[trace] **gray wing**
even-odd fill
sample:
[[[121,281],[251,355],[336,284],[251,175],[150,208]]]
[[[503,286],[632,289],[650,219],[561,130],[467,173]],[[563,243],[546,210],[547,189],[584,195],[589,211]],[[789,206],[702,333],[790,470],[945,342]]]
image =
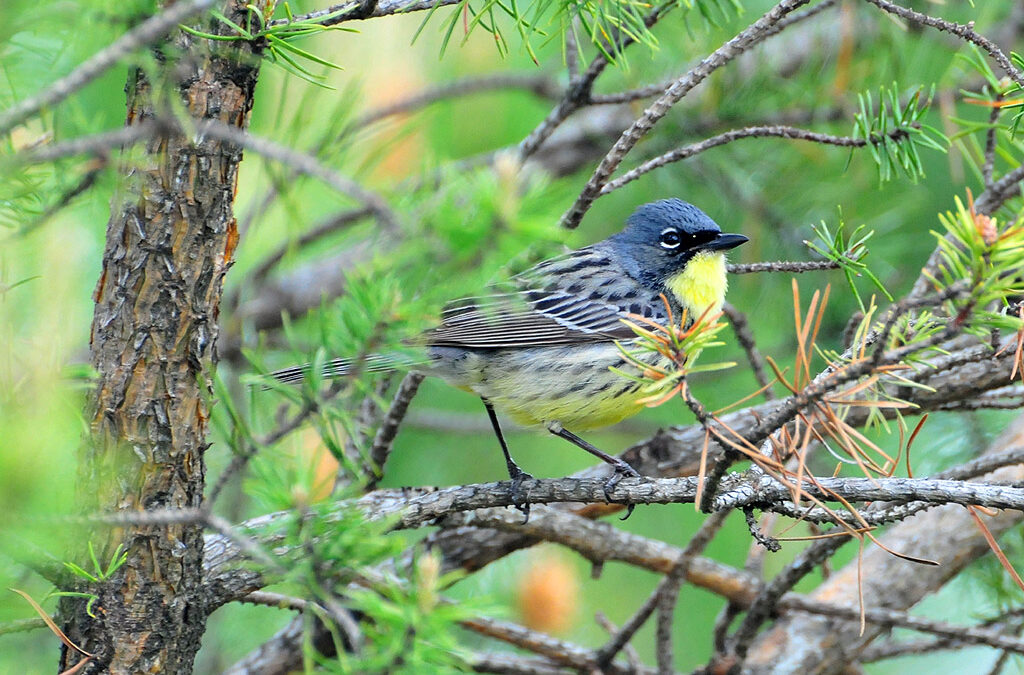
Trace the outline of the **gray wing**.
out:
[[[512,280],[518,291],[462,299],[449,304],[443,312],[441,325],[425,334],[422,339],[427,345],[484,349],[586,344],[635,338],[635,333],[620,320],[630,313],[655,317],[657,305],[652,306],[651,294],[627,276],[603,253],[593,248],[584,248],[557,259],[544,262]],[[662,303],[655,295],[655,303]]]

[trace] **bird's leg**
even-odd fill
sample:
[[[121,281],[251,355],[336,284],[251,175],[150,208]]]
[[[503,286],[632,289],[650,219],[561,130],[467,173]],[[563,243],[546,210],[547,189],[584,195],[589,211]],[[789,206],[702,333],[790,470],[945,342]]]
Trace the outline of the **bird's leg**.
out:
[[[481,399],[486,409],[493,428],[503,452],[511,481],[511,494],[515,508],[524,514],[524,524],[529,518],[530,506],[527,495],[521,493],[522,482],[526,479],[531,479],[535,478],[521,469],[512,458],[509,451],[492,404],[485,399]]]
[[[641,477],[639,473],[624,460],[612,456],[599,449],[566,429],[557,421],[547,422],[546,427],[549,432],[568,441],[594,455],[614,467],[614,472],[603,486],[606,501],[611,501],[611,494],[616,486],[623,476]],[[621,519],[624,520],[630,516],[635,508],[635,504],[628,504],[626,515]]]

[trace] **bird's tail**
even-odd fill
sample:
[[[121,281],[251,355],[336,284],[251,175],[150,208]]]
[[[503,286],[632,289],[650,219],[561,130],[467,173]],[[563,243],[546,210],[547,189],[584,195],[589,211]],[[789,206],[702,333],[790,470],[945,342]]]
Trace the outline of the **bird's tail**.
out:
[[[383,354],[371,354],[361,358],[336,358],[324,363],[321,374],[323,378],[328,379],[340,378],[357,373],[363,373],[384,372],[396,370],[407,370],[430,363],[428,358],[418,358],[409,354],[398,352],[392,352]],[[271,377],[280,382],[288,384],[296,384],[302,382],[306,375],[312,369],[312,364],[307,363],[271,372]]]

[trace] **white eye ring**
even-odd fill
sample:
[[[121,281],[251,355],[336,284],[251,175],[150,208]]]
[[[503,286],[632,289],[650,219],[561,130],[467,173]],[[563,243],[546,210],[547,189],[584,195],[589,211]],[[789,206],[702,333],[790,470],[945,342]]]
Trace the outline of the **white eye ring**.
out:
[[[677,229],[673,227],[667,227],[660,232],[660,247],[671,250],[677,248],[681,245],[682,239]],[[671,233],[675,235],[675,242],[666,241],[666,234],[668,234]]]

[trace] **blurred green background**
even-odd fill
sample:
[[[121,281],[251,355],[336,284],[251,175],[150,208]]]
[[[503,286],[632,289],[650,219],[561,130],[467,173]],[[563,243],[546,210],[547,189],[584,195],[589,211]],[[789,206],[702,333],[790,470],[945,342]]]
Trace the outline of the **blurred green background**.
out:
[[[320,148],[323,161],[385,195],[403,220],[398,236],[364,222],[306,248],[289,250],[268,285],[367,241],[371,252],[351,273],[360,294],[325,299],[310,317],[295,317],[286,336],[278,329],[261,336],[244,312],[267,288],[250,277],[267,255],[354,202],[309,179],[292,179],[288,170],[247,152],[239,181],[236,213],[244,229],[224,297],[237,296],[236,313],[222,313],[222,343],[234,345],[218,375],[262,430],[273,428],[275,401],[247,391],[238,378],[254,369],[236,349],[241,344],[268,368],[304,360],[323,344],[337,356],[359,349],[369,335],[360,313],[399,315],[384,339],[393,343],[431,320],[445,300],[471,292],[561,248],[594,242],[618,230],[636,204],[675,195],[700,206],[727,231],[745,233],[752,241],[732,254],[733,262],[814,258],[802,243],[820,221],[874,229],[868,264],[895,296],[907,290],[933,246],[938,212],[953,208],[953,196],[981,190],[971,166],[979,142],[973,137],[953,145],[948,154],[924,150],[925,178],[881,183],[869,154],[775,139],[742,140],[661,169],[598,201],[576,232],[559,232],[557,222],[593,169],[593,160],[566,177],[515,178],[513,171],[468,168],[466,160],[516,144],[542,120],[555,102],[518,89],[446,100],[374,125]],[[76,479],[75,455],[88,424],[82,419],[92,303],[116,172],[102,171],[95,186],[47,221],[20,233],[86,170],[81,160],[33,169],[6,186],[0,212],[0,528],[35,542],[59,558],[77,532],[41,518],[72,513]],[[717,73],[687,97],[629,157],[626,165],[726,129],[793,114],[804,128],[849,135],[859,93],[897,84],[903,94],[935,85],[938,100],[928,122],[953,134],[953,118],[983,119],[988,112],[961,102],[956,92],[980,79],[956,55],[956,45],[933,34],[902,28],[868,6],[847,1],[781,40],[771,41]],[[400,16],[349,24],[359,32],[332,32],[302,42],[302,47],[345,68],[324,71],[324,89],[265,63],[252,116],[252,133],[301,149],[317,148],[326,129],[438,84],[493,73],[526,73],[566,80],[560,44],[536,40],[538,67],[512,34],[510,54],[501,56],[484,30],[456,37],[440,56],[448,9],[429,20],[414,41],[425,15]],[[586,560],[546,545],[514,554],[452,587],[450,597],[484,599],[495,612],[518,620],[531,602],[564,608],[551,627],[568,639],[596,646],[605,636],[592,617],[599,610],[621,625],[657,583],[656,575],[613,563],[593,580]],[[4,0],[0,19],[0,109],[30,94],[111,42],[149,3],[116,6],[88,0],[46,3]],[[383,485],[450,485],[503,479],[504,464],[478,400],[428,379],[413,404],[411,421],[400,432]],[[656,27],[657,49],[637,46],[599,81],[598,92],[612,92],[675,77],[766,9],[770,3],[748,0],[742,16],[728,15],[712,26],[694,12],[675,12]],[[220,505],[234,521],[280,507],[297,485],[314,494],[332,467],[317,434],[303,432],[258,458],[248,479],[232,486]],[[18,130],[6,152],[41,140],[55,142],[122,125],[127,64],[113,69],[44,117]],[[746,275],[732,278],[729,301],[748,316],[761,350],[784,365],[793,363],[793,298],[788,275]],[[291,614],[270,608],[232,605],[214,613],[196,672],[216,672],[251,650],[289,620]],[[1006,414],[982,413],[952,418],[934,414],[917,444],[916,473],[923,475],[967,456],[1003,426]],[[724,602],[706,592],[685,586],[677,610],[677,667],[684,672],[707,661],[711,626]],[[563,476],[592,464],[587,455],[540,432],[516,430],[508,438],[518,463],[537,477]],[[981,614],[1010,596],[983,580],[959,580],[921,608],[939,619]],[[49,632],[0,636],[0,672],[51,672],[59,645]],[[681,546],[703,520],[690,505],[640,508],[622,527]],[[742,365],[695,381],[695,394],[714,410],[757,389],[739,348],[730,344],[713,357]],[[588,439],[616,453],[664,426],[694,421],[681,402],[674,401]],[[836,348],[856,303],[840,273],[801,276],[803,306],[814,290],[834,285],[820,343]],[[941,5],[942,14],[992,31],[1011,14],[1014,1]],[[742,568],[751,541],[738,515],[707,554]],[[0,588],[20,588],[42,601],[48,585],[7,560],[0,565]],[[943,672],[986,672],[993,653],[941,655]],[[0,590],[0,622],[34,616],[15,594]],[[229,440],[217,434],[206,457],[213,477],[230,461]],[[795,541],[767,560],[768,575],[788,563],[804,544]],[[653,627],[648,625],[636,641],[643,657],[653,654]],[[871,666],[869,673],[899,672],[908,666],[899,661]],[[269,209],[252,218],[270,190],[285,189]],[[628,121],[644,109],[641,101],[614,110]],[[934,662],[912,660],[914,672],[934,672]],[[614,113],[594,107],[571,123]],[[835,564],[851,560],[856,550],[848,545]],[[296,13],[318,7],[305,1],[291,5]],[[593,144],[602,153],[612,142],[600,137]],[[552,590],[539,580],[564,579]],[[1005,155],[996,170],[1018,161]],[[866,298],[873,288],[859,279]]]

